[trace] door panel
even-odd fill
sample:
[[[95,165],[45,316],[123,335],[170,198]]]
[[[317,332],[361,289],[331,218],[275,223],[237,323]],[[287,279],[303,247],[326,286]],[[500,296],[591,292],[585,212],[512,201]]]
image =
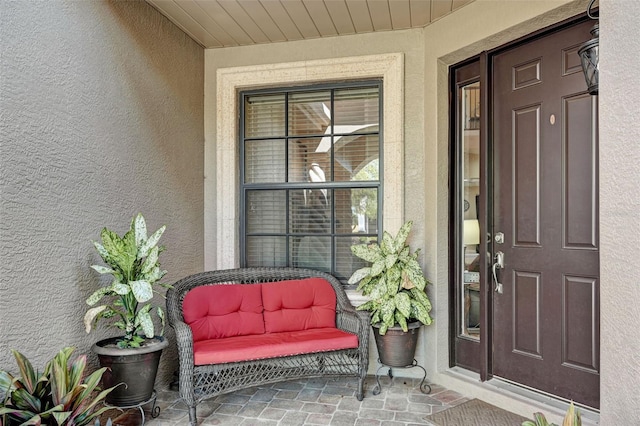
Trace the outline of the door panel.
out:
[[[504,244],[494,244],[494,251],[501,250],[505,255],[505,266],[498,274],[503,286],[503,293],[493,292],[493,375],[594,407],[599,407],[599,274],[597,188],[597,97],[588,96],[576,53],[577,45],[590,38],[590,21],[554,33],[496,55],[493,59],[493,125],[494,205],[493,232],[504,232]]]
[[[540,156],[540,104],[513,111],[512,121],[513,135],[512,139],[513,165],[510,171],[505,171],[511,173],[511,179],[514,183],[513,206],[506,211],[512,215],[514,246],[540,246],[540,166],[539,162]]]
[[[588,117],[593,111],[593,101],[591,95],[586,93],[575,96],[564,98],[563,121],[565,125],[563,138],[564,160],[564,181],[566,185],[564,227],[565,248],[597,250],[597,200],[596,195],[597,189],[595,179],[597,175],[597,148],[591,126],[585,126],[582,117]],[[591,118],[594,123],[596,118]]]

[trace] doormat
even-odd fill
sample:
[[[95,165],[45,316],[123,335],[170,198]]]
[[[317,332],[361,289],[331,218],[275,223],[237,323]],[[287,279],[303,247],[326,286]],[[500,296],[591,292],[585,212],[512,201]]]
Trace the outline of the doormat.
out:
[[[519,426],[528,419],[477,399],[473,399],[461,404],[445,410],[425,417],[428,422],[438,426]]]

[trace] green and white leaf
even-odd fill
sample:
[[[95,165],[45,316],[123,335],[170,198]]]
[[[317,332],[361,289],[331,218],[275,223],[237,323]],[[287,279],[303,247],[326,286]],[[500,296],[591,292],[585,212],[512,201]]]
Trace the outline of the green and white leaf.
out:
[[[166,229],[166,225],[164,225],[155,232],[146,240],[142,244],[138,253],[138,259],[142,259],[144,257],[148,256],[150,251],[158,242],[160,238]]]
[[[400,284],[399,280],[393,280],[386,279],[386,297],[392,298],[398,293]]]
[[[158,261],[159,250],[157,246],[156,246],[151,249],[149,254],[143,263],[140,271],[144,274],[147,274],[155,268]]]
[[[357,310],[366,311],[370,311],[374,309],[375,306],[375,302],[372,300],[370,300],[360,305],[355,309]]]
[[[432,319],[427,311],[423,305],[412,301],[411,306],[412,313],[412,317],[417,319],[425,325],[429,325],[432,323]]]
[[[399,265],[395,265],[387,270],[386,273],[386,278],[387,282],[393,283],[395,286],[390,288],[395,288],[394,295],[397,290],[398,290],[401,277],[401,269]]]
[[[352,274],[348,281],[348,284],[354,284],[358,283],[364,278],[370,274],[371,268],[369,267],[365,267],[357,270]]]
[[[385,335],[389,327],[389,325],[382,322],[380,324],[379,331],[380,335]]]
[[[137,249],[135,245],[135,237],[132,231],[127,232],[122,239],[115,233],[105,228],[101,233],[104,247],[109,252],[109,259],[108,263],[115,269],[120,269],[124,275],[128,276],[136,259],[136,253]]]
[[[87,297],[86,303],[90,306],[92,306],[102,299],[103,296],[111,292],[111,288],[109,287],[102,287],[97,290],[88,298]]]
[[[383,234],[383,238],[381,244],[380,243],[380,248],[384,256],[394,253],[395,253],[395,249],[393,241],[394,241],[392,236],[387,232],[385,231]]]
[[[415,302],[423,306],[426,311],[430,312],[432,308],[430,301],[425,292],[421,290],[416,287],[415,287],[410,290],[410,291],[412,295]]]
[[[364,291],[363,294],[365,295],[369,295],[372,299],[380,299],[384,297],[387,291],[386,278],[383,276],[377,280],[377,284],[376,285],[371,287],[371,292],[368,294],[364,294]]]
[[[164,331],[166,322],[165,313],[163,309],[159,306],[158,306],[156,311],[159,318],[160,318],[162,327],[161,330],[160,334],[161,336],[164,335]]]
[[[387,269],[391,268],[395,265],[398,260],[398,255],[394,253],[392,253],[385,258],[385,266]]]
[[[407,246],[405,246],[399,254],[399,260],[405,263],[409,261],[411,257],[410,250],[411,249]]]
[[[408,326],[406,318],[397,310],[396,309],[395,315],[395,319],[397,324],[400,325],[403,331],[406,332],[408,331]]]
[[[101,274],[112,274],[116,272],[111,268],[99,265],[91,265],[91,268]]]
[[[108,309],[106,309],[99,314],[99,318],[111,318],[117,315],[117,312],[113,309],[109,307],[106,308]]]
[[[412,221],[408,221],[403,224],[395,238],[393,243],[394,245],[394,251],[399,253],[404,248],[405,244],[413,223]]]
[[[358,291],[362,291],[362,293],[366,295],[370,293],[370,288],[372,284],[373,279],[374,278],[369,275],[370,276],[365,276],[360,282],[357,288]]]
[[[415,259],[411,259],[406,265],[405,270],[404,268],[405,279],[415,286],[422,290],[424,290],[426,283],[424,276],[420,267],[418,263]],[[404,288],[410,288],[409,286]]]
[[[153,290],[151,285],[148,281],[142,280],[136,281],[130,281],[129,284],[134,295],[134,296],[139,303],[143,303],[149,300],[153,297]]]
[[[144,333],[147,338],[154,338],[154,327],[153,322],[149,313],[147,309],[147,311],[140,311],[138,315],[139,323]],[[149,306],[151,305],[146,305]]]
[[[109,257],[109,253],[108,252],[104,247],[103,245],[97,242],[93,241],[93,243],[95,247],[102,259],[106,262],[108,262]]]
[[[135,238],[135,242],[136,246],[140,246],[147,238],[147,231],[146,222],[142,214],[138,213],[134,220],[132,224],[132,229],[134,229]]]
[[[406,292],[400,292],[395,295],[395,305],[398,312],[405,318],[410,318],[411,314],[411,299]]]
[[[394,325],[395,319],[395,313],[396,307],[394,299],[388,299],[382,303],[380,309],[382,322],[386,324],[390,327]]]
[[[166,273],[168,271],[164,271],[160,270],[160,268],[156,266],[149,273],[143,274],[143,279],[151,283],[153,283],[157,281],[163,277]]]
[[[125,295],[129,294],[132,290],[130,286],[128,284],[122,283],[116,280],[114,280],[111,285],[111,290],[115,293],[119,295]]]
[[[386,259],[382,258],[373,263],[371,267],[370,275],[375,277],[375,276],[379,275],[384,271],[385,267],[385,260]]]
[[[380,248],[374,243],[369,244],[359,244],[351,246],[351,250],[354,255],[366,261],[373,263],[382,258],[382,253],[381,255]]]
[[[100,305],[102,306],[95,307],[88,310],[85,315],[84,320],[85,330],[88,334],[91,330],[93,322],[98,315],[108,307],[105,305]]]
[[[113,323],[113,326],[122,330],[126,330],[127,326],[126,325],[123,321],[115,321],[117,322]]]

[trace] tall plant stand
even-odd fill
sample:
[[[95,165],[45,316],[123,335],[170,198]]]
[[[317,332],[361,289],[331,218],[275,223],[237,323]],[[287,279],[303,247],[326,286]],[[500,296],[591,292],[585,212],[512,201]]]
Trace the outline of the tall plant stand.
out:
[[[381,370],[384,368],[388,368],[387,376],[391,379],[393,378],[392,368],[401,368],[405,369],[412,368],[418,368],[422,370],[423,376],[419,387],[421,392],[425,394],[430,394],[432,390],[430,385],[425,382],[426,378],[426,371],[414,358],[412,363],[408,365],[403,367],[391,366],[384,364],[378,359],[379,366],[376,372],[375,379],[376,377],[376,385],[372,391],[373,395],[378,395],[381,391],[381,385],[379,379]]]

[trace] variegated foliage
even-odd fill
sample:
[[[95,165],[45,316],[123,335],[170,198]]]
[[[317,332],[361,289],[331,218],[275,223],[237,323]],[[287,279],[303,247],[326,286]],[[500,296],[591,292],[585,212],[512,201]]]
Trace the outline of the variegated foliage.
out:
[[[582,424],[580,411],[575,407],[572,400],[563,421],[562,426],[581,426]],[[522,423],[522,426],[558,426],[554,423],[549,423],[546,418],[542,413],[538,412],[534,414],[534,420],[528,420]]]
[[[384,335],[388,329],[396,324],[400,325],[404,331],[408,330],[407,322],[413,319],[418,320],[427,326],[433,321],[430,316],[431,304],[425,290],[428,283],[417,260],[419,249],[412,253],[406,242],[412,224],[411,220],[402,226],[395,238],[385,231],[381,243],[360,244],[351,246],[351,250],[354,255],[372,264],[355,271],[349,279],[349,284],[358,284],[358,288],[363,294],[371,299],[359,306],[358,310],[367,310],[372,313],[371,320],[372,324],[380,323],[380,334]]]
[[[27,358],[18,351],[12,351],[21,375],[15,377],[6,371],[0,371],[0,395],[5,395],[0,408],[0,424],[13,425],[73,425],[78,426],[89,425],[110,408],[100,404],[113,388],[102,390],[97,387],[106,368],[102,368],[88,375],[85,374],[87,360],[84,354],[70,362],[70,358],[75,348],[68,347],[63,349],[47,363],[42,373],[38,373]]]
[[[150,302],[154,295],[154,283],[166,289],[171,286],[157,282],[167,273],[160,269],[159,256],[164,248],[157,245],[167,226],[163,226],[148,237],[146,223],[141,213],[132,220],[130,230],[121,238],[115,233],[105,228],[101,232],[101,243],[93,242],[100,256],[108,266],[92,265],[91,267],[100,274],[109,274],[114,277],[111,283],[96,290],[85,302],[91,307],[86,313],[84,319],[87,334],[100,318],[115,318],[113,325],[124,331],[124,338],[117,343],[121,347],[139,347],[144,340],[140,333],[149,339],[155,336],[155,328],[151,314],[153,310],[161,320],[162,328],[160,335],[164,332],[165,318],[163,309],[159,306],[154,310]],[[95,306],[106,297],[110,302]]]

